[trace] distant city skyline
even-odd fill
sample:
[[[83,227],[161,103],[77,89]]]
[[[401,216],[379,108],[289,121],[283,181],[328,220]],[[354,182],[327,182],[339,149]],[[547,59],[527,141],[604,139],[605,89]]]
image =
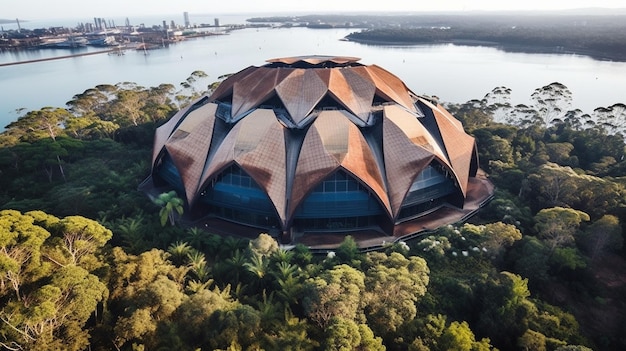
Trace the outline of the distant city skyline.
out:
[[[19,0],[21,1],[0,0],[0,4],[6,5],[10,1],[10,6],[2,6],[0,18],[28,20],[77,18],[138,16],[141,15],[161,15],[188,12],[192,14],[220,14],[289,13],[370,12],[401,12],[408,13],[442,11],[504,11],[555,10],[585,8],[626,8],[626,3],[622,0],[571,0],[567,1],[557,0],[528,0],[515,2],[498,0],[444,0],[425,2],[405,0],[368,1],[356,0],[319,0],[314,2],[287,0],[256,1],[252,0],[232,0],[221,2],[203,2],[195,0],[161,1],[133,0],[111,0],[103,1],[63,0],[50,1],[36,0]]]

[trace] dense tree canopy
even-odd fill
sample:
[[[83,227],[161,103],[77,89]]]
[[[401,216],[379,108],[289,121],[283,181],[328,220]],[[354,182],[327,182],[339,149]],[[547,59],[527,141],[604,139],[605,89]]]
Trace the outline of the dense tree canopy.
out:
[[[178,219],[183,209],[176,193],[164,193],[155,204],[135,190],[148,173],[154,128],[201,91],[203,72],[195,72],[178,88],[167,84],[147,89],[132,83],[97,86],[73,97],[66,109],[49,107],[28,112],[0,135],[0,257],[0,347],[9,350],[152,350],[156,349],[303,350],[550,350],[623,349],[624,305],[624,236],[625,204],[623,114],[619,104],[584,115],[568,108],[570,93],[560,82],[536,89],[531,106],[510,106],[510,89],[499,86],[482,99],[448,107],[477,139],[481,163],[498,189],[494,199],[470,222],[445,226],[408,242],[392,242],[378,251],[363,253],[350,235],[335,251],[316,256],[303,245],[282,247],[267,233],[254,238],[224,237],[200,228],[187,228]]]

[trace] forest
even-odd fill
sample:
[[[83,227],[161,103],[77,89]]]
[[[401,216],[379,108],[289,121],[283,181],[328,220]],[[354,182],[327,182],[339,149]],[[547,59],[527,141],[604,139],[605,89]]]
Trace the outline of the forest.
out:
[[[7,350],[470,350],[624,350],[626,346],[626,253],[623,246],[626,215],[625,104],[599,107],[590,115],[571,107],[572,96],[566,86],[556,82],[536,89],[527,105],[511,105],[509,88],[496,87],[484,97],[461,104],[444,104],[477,140],[481,166],[497,187],[496,196],[478,215],[463,223],[446,226],[407,242],[389,243],[383,250],[364,253],[349,235],[335,251],[314,255],[302,244],[287,251],[265,232],[252,239],[225,237],[169,219],[182,205],[167,194],[154,203],[136,189],[149,173],[154,130],[181,107],[220,84],[207,82],[204,72],[197,71],[178,86],[167,84],[146,88],[129,82],[96,86],[72,97],[65,107],[48,107],[26,112],[0,135],[0,348]]]
[[[625,14],[601,16],[591,14],[515,15],[503,14],[501,15],[487,15],[465,16],[459,15],[402,17],[396,22],[379,23],[347,36],[348,40],[365,43],[386,44],[433,44],[452,43],[460,45],[476,45],[496,47],[506,51],[538,53],[571,53],[588,56],[602,60],[626,61],[626,48],[623,44],[626,39]]]

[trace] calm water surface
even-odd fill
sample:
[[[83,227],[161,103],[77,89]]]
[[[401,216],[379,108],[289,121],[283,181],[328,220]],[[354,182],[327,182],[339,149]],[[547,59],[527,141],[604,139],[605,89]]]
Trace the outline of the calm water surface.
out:
[[[147,56],[142,52],[128,50],[123,56],[105,54],[18,65],[0,67],[0,128],[18,117],[16,110],[22,108],[30,110],[48,106],[63,107],[73,96],[99,84],[115,84],[121,82],[134,82],[141,86],[150,87],[165,83],[178,85],[197,69],[209,74],[209,83],[224,74],[236,72],[250,65],[263,65],[268,58],[308,55],[339,55],[360,57],[363,64],[376,64],[398,76],[417,94],[437,95],[442,101],[461,102],[482,97],[496,86],[507,86],[513,90],[513,103],[528,103],[534,89],[558,81],[570,88],[574,97],[573,107],[591,113],[594,108],[626,101],[626,63],[597,61],[586,57],[565,55],[506,53],[493,48],[446,45],[428,46],[376,46],[360,44],[339,40],[354,30],[346,29],[309,29],[305,28],[275,29],[264,28],[237,30],[229,34],[188,40],[163,49],[149,51]],[[57,50],[53,49],[0,53],[0,62],[11,62],[99,50],[94,48],[86,48],[81,51]]]

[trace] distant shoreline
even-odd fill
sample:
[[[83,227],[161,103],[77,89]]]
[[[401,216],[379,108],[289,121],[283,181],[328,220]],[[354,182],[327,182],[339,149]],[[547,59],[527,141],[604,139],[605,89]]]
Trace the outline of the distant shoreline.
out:
[[[585,56],[600,61],[607,61],[626,62],[626,55],[615,55],[604,52],[580,49],[571,49],[564,47],[533,46],[508,43],[502,43],[489,41],[473,40],[450,40],[433,42],[419,41],[393,41],[353,38],[346,37],[344,40],[366,45],[385,46],[412,46],[417,45],[421,46],[442,45],[472,46],[491,47],[506,52],[533,54],[553,54],[572,55]]]

